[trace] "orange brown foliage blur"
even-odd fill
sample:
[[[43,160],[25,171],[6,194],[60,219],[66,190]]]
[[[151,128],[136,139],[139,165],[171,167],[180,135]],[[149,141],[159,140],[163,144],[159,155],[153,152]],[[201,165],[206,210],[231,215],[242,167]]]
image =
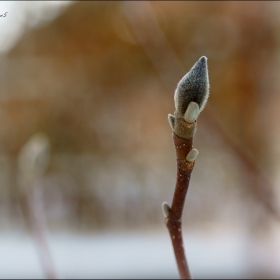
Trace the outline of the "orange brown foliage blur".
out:
[[[104,227],[125,228],[141,227],[145,225],[161,225],[163,221],[160,210],[161,202],[172,197],[175,181],[175,157],[167,115],[174,112],[173,93],[169,89],[175,88],[184,73],[169,68],[168,57],[162,55],[164,46],[158,45],[157,60],[161,67],[170,78],[168,82],[169,90],[161,80],[159,71],[139,42],[126,13],[140,13],[145,25],[145,12],[140,3],[84,1],[72,4],[57,18],[47,25],[26,32],[16,46],[5,56],[1,58],[0,69],[0,116],[2,120],[0,131],[0,149],[2,153],[2,166],[6,166],[8,175],[2,176],[2,207],[8,207],[12,219],[18,219],[17,200],[17,155],[24,144],[36,131],[42,131],[50,137],[52,151],[51,166],[42,181],[44,188],[45,209],[50,225],[60,227],[66,226],[99,229]],[[187,72],[202,54],[208,57],[210,84],[209,107],[222,122],[233,139],[241,144],[274,181],[277,164],[277,141],[279,133],[278,119],[279,85],[277,81],[279,40],[277,14],[280,8],[278,2],[185,2],[151,1],[150,5],[152,12],[175,55]],[[207,123],[207,113],[203,112],[198,121],[198,130],[194,143],[200,152],[194,172],[186,205],[189,223],[198,224],[230,219],[240,223],[240,213],[246,209],[250,212],[254,206],[246,207],[249,194],[243,197],[246,186],[246,175],[242,171],[236,156]],[[147,49],[156,47],[152,34],[146,45]],[[139,27],[149,30],[149,25]]]

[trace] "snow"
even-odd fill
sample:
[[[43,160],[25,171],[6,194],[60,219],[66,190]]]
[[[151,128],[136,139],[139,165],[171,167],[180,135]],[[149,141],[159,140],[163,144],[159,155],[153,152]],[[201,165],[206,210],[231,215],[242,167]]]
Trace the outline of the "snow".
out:
[[[86,235],[69,233],[49,235],[49,242],[54,262],[60,277],[65,278],[179,278],[170,239],[166,230],[160,231],[137,233],[110,233]],[[244,246],[242,237],[235,234],[211,236],[193,233],[189,233],[184,236],[186,251],[191,272],[194,278],[216,278],[228,277],[239,278],[244,277],[245,269],[243,256]],[[0,278],[44,278],[34,243],[29,236],[14,233],[0,235]]]

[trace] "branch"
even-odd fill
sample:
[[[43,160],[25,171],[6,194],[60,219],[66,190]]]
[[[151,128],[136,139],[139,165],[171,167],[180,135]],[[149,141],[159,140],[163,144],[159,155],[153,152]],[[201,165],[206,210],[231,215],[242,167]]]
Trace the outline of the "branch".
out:
[[[26,225],[30,229],[36,245],[43,270],[47,279],[59,279],[55,269],[48,245],[45,227],[40,190],[38,184],[38,180],[45,172],[49,162],[50,150],[50,146],[48,138],[44,134],[38,133],[31,137],[21,150],[18,158],[20,193],[20,204]]]
[[[171,209],[165,201],[163,204],[164,213],[166,218],[165,222],[167,227],[169,231],[177,264],[180,276],[183,279],[191,279],[191,277],[188,266],[185,254],[183,245],[182,230],[182,216],[185,199],[187,192],[189,184],[191,173],[194,166],[194,162],[190,162],[186,161],[186,157],[192,149],[193,138],[189,139],[184,139],[177,136],[173,132],[173,138],[174,144],[176,148],[177,156],[177,179],[175,191],[172,205]]]
[[[174,98],[175,104],[175,111],[174,116],[169,114],[168,117],[169,123],[173,131],[173,140],[176,152],[177,164],[177,178],[175,191],[171,208],[165,201],[162,206],[166,225],[169,231],[179,272],[181,279],[191,279],[191,277],[184,250],[182,234],[182,217],[185,200],[195,159],[199,152],[193,148],[193,137],[196,131],[197,117],[203,109],[207,101],[209,93],[209,87],[207,63],[207,59],[203,55],[196,63],[188,73],[182,78],[177,87]]]

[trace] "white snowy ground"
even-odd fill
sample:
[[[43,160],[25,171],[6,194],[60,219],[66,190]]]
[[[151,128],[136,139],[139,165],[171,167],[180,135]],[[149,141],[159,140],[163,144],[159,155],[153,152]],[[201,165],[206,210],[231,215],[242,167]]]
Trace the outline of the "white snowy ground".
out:
[[[178,274],[170,240],[166,230],[138,233],[123,233],[87,235],[67,234],[49,234],[49,242],[56,267],[61,278],[178,278]],[[240,233],[226,234],[207,234],[187,233],[184,237],[191,274],[195,278],[239,278],[246,277],[246,269],[244,259],[244,237]],[[0,238],[0,278],[44,278],[37,255],[35,245],[30,237],[19,233],[1,233]]]

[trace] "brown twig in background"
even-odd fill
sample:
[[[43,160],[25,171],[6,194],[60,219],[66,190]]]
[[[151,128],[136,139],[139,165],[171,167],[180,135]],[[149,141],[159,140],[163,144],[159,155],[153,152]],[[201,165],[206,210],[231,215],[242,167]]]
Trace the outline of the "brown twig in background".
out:
[[[265,171],[258,166],[252,156],[249,154],[247,149],[236,139],[232,137],[221,121],[212,110],[209,106],[205,112],[208,113],[203,116],[204,120],[203,126],[206,129],[210,127],[214,134],[219,136],[223,143],[232,150],[237,157],[244,171],[244,173],[248,175],[247,178],[248,182],[247,184],[251,194],[254,196],[257,201],[259,201],[266,211],[272,215],[277,221],[280,221],[280,215],[276,204],[275,197],[273,191],[274,187],[269,178],[266,174]]]
[[[43,270],[47,279],[58,279],[58,275],[56,272],[47,242],[44,218],[40,187],[38,184],[38,180],[45,172],[49,162],[49,152],[50,147],[48,138],[43,134],[39,133],[34,135],[33,135],[21,150],[18,158],[19,172],[20,198],[19,199],[20,205],[25,222],[33,237],[36,245]]]
[[[128,22],[139,44],[143,49],[146,55],[152,63],[159,77],[163,84],[169,92],[174,90],[174,83],[177,82],[179,77],[182,77],[186,71],[184,66],[173,50],[172,47],[162,31],[153,12],[152,8],[149,1],[125,1],[123,4],[124,15]]]

